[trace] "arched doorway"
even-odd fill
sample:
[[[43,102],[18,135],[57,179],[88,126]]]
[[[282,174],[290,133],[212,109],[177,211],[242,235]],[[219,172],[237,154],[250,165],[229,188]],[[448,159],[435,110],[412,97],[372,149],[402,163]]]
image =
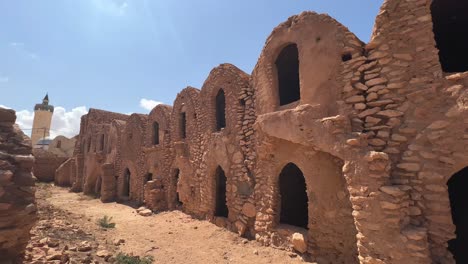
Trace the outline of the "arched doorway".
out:
[[[129,169],[127,168],[124,173],[123,178],[123,183],[122,196],[128,198],[130,195],[130,182],[131,174]]]
[[[433,0],[431,7],[432,18],[433,22],[433,30],[437,46],[439,50],[439,59],[444,72],[461,72],[468,71],[468,54],[467,50],[468,44],[468,1],[464,0]]]
[[[179,169],[175,169],[174,174],[175,191],[176,197],[176,207],[178,207],[182,205],[183,204],[180,200],[178,187],[179,183],[180,171]]]
[[[216,96],[216,130],[220,132],[221,129],[226,127],[226,120],[225,111],[226,113],[225,94],[223,90],[224,89],[219,89],[219,90]]]
[[[151,173],[147,173],[145,179],[145,185],[148,181],[152,181],[153,179],[153,174]]]
[[[299,67],[299,54],[298,49],[296,44],[290,44],[282,49],[275,62],[277,70],[278,79],[279,99],[279,104],[280,106],[289,104],[294,102],[300,100],[300,90]]]
[[[226,189],[227,179],[224,172],[220,166],[218,166],[215,173],[216,190],[215,209],[215,216],[224,217],[228,217],[228,213],[229,213],[226,201]]]
[[[187,123],[186,114],[187,113],[183,112],[181,113],[180,114],[180,135],[181,139],[185,139],[187,135],[187,128],[186,130]]]
[[[453,255],[457,263],[468,263],[468,192],[466,188],[468,185],[468,167],[467,167],[453,175],[447,183],[450,201],[451,210],[453,222],[456,227],[456,238],[448,242],[449,246],[448,248]]]
[[[97,181],[95,186],[95,190],[94,192],[96,196],[96,197],[100,197],[101,196],[102,182],[102,176],[98,176]]]
[[[153,135],[152,142],[153,140],[153,145],[158,145],[159,143],[159,123],[157,122],[153,122],[153,130],[152,137]]]
[[[306,185],[304,176],[301,170],[293,163],[288,163],[282,170],[279,177],[279,186],[281,199],[280,214],[280,224],[287,224],[308,229],[308,199]]]

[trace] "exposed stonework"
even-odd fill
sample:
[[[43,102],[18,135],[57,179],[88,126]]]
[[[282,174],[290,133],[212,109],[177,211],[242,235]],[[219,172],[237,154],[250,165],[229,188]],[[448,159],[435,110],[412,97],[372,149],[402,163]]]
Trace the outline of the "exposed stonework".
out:
[[[31,171],[33,166],[34,158],[31,154],[31,146],[22,131],[15,124],[16,116],[14,111],[0,108],[0,261],[14,261],[22,255],[30,238],[30,230],[36,221],[37,217],[36,212],[34,180]]]
[[[62,182],[64,175],[57,176],[55,175],[56,171],[59,167],[63,163],[73,156],[74,149],[76,141],[76,138],[69,139],[63,136],[58,136],[53,140],[52,140],[47,149],[37,148],[33,149],[33,154],[35,158],[33,169],[34,176],[40,181],[45,182],[50,182],[60,178],[59,182]]]
[[[145,204],[154,211],[179,208],[188,213],[257,240],[265,245],[292,248],[321,263],[455,263],[452,252],[459,263],[466,262],[467,217],[463,187],[468,183],[468,155],[467,72],[449,73],[441,70],[459,68],[464,64],[451,65],[447,50],[436,50],[441,46],[434,38],[432,13],[430,0],[408,1],[387,0],[377,18],[372,39],[367,45],[329,16],[308,12],[292,17],[274,29],[268,39],[251,76],[228,64],[223,64],[212,70],[201,90],[189,86],[178,94],[173,107],[159,105],[148,115],[135,114],[130,117],[101,111],[98,118],[92,118],[99,110],[94,110],[82,119],[81,130],[74,157],[76,174],[74,190],[85,181],[85,192],[93,191],[106,200],[129,200]],[[108,151],[103,154],[94,149],[85,153],[82,146],[87,138],[100,133],[108,135]],[[458,11],[456,3],[436,1],[438,6],[444,3]],[[468,27],[464,20],[456,16],[451,19]],[[442,13],[435,13],[436,21],[444,18]],[[70,160],[63,170],[69,170],[73,164]],[[104,175],[101,182],[96,180],[100,174]]]

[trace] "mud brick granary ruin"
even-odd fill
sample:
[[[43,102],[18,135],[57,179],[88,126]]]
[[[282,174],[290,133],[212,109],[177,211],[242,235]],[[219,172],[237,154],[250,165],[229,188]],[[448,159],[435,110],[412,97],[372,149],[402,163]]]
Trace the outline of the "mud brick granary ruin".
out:
[[[16,116],[14,111],[0,108],[0,263],[13,263],[7,261],[18,259],[24,251],[30,238],[30,231],[37,219],[37,211],[35,199],[34,179],[31,172],[34,162],[34,158],[31,154],[31,150],[30,141],[15,124]]]
[[[81,119],[81,128],[73,156],[57,170],[56,181],[71,186],[72,190],[98,195],[102,201],[126,201],[145,205],[154,211],[177,209],[268,245],[279,247],[291,247],[321,263],[468,263],[468,193],[465,189],[468,184],[468,2],[459,0],[386,0],[377,17],[371,41],[365,44],[330,16],[307,12],[290,18],[272,31],[251,76],[230,64],[223,64],[213,69],[200,90],[189,86],[179,93],[172,106],[158,105],[148,115],[134,114],[130,116],[93,109]]]

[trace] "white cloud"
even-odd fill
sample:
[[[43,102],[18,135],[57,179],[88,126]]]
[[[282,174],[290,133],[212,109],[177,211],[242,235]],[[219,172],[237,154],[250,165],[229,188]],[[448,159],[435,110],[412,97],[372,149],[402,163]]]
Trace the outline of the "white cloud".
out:
[[[92,2],[97,9],[106,13],[113,15],[121,16],[125,14],[128,7],[128,5],[127,1],[123,0],[92,0]]]
[[[156,106],[160,104],[162,104],[162,102],[156,101],[149,99],[142,98],[140,101],[140,107],[141,107],[149,111],[150,111]]]
[[[0,108],[8,109],[12,109],[11,108],[4,105],[1,105],[0,103]]]
[[[24,43],[18,42],[10,42],[10,46],[15,47],[23,47],[24,45]]]
[[[62,135],[70,138],[78,134],[80,128],[81,116],[88,112],[85,106],[82,106],[74,108],[70,111],[66,111],[66,109],[60,106],[55,108],[53,115],[52,120],[50,135],[51,138],[54,138],[59,135]],[[30,136],[34,118],[34,112],[27,110],[16,111],[17,118],[16,122],[25,133]],[[0,107],[7,108],[6,106],[0,105]]]
[[[9,81],[9,78],[5,76],[0,76],[0,83],[5,83]]]
[[[65,108],[61,107],[55,107],[55,109],[52,120],[51,133],[51,137],[53,138],[59,135],[62,135],[68,137],[72,137],[79,134],[80,124],[81,120],[81,116],[85,115],[88,112],[85,106],[82,106],[71,109],[73,110],[67,112]]]
[[[10,42],[9,45],[18,52],[28,57],[33,60],[35,60],[39,59],[39,55],[27,49],[25,44],[21,42]]]

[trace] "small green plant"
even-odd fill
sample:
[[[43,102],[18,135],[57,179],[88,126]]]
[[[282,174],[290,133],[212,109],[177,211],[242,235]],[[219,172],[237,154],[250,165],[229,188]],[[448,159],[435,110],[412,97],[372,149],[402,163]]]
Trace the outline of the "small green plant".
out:
[[[114,228],[116,224],[113,222],[112,221],[112,217],[108,217],[106,214],[103,218],[98,219],[98,223],[101,227],[106,228]]]
[[[152,256],[144,256],[146,257],[134,256],[130,255],[120,252],[116,257],[116,263],[121,264],[149,264],[153,263],[154,259]]]

